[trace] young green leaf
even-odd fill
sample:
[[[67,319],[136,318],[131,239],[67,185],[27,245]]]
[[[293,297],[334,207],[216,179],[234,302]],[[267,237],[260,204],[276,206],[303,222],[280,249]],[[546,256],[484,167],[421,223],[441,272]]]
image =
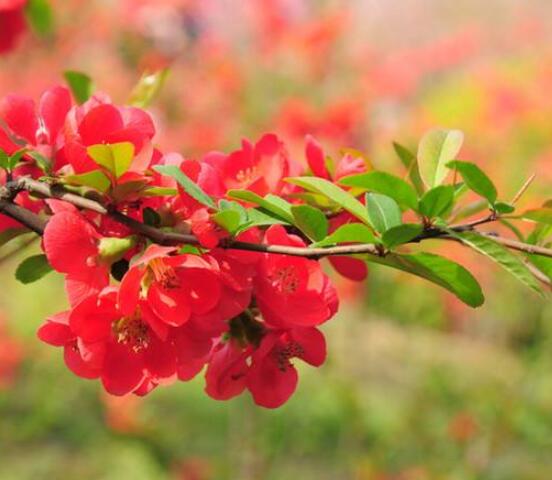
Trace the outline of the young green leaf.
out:
[[[403,146],[393,141],[393,146],[396,153],[406,169],[408,173],[410,180],[414,186],[418,195],[423,195],[425,188],[422,180],[420,174],[418,162],[416,156],[409,150]]]
[[[253,208],[246,209],[248,219],[247,222],[240,225],[239,229],[234,232],[234,235],[238,235],[238,234],[247,230],[254,227],[259,227],[272,225],[279,224],[284,225],[288,225],[292,223],[287,221],[278,216],[273,213],[263,209]]]
[[[22,283],[25,284],[31,283],[38,280],[53,270],[44,254],[39,254],[27,258],[22,262],[19,265],[16,270],[15,275],[16,279]]]
[[[128,171],[134,157],[134,145],[129,142],[119,142],[121,143],[107,144],[98,144],[87,147],[87,153],[98,165],[102,166],[118,178]]]
[[[513,213],[515,210],[515,206],[509,203],[505,202],[497,201],[499,202],[495,202],[493,207],[496,212],[501,215]]]
[[[243,224],[248,221],[248,217],[247,210],[240,203],[233,201],[229,201],[222,198],[219,202],[219,208],[221,211],[228,210],[233,210],[238,212],[240,216],[240,220]]]
[[[157,96],[161,90],[165,82],[169,72],[170,71],[166,68],[153,73],[144,73],[132,91],[130,96],[129,103],[131,105],[140,108],[147,108]]]
[[[313,241],[317,241],[321,240],[327,236],[328,228],[328,221],[323,212],[313,207],[306,205],[298,205],[290,207],[293,215],[295,225]]]
[[[529,261],[535,266],[547,277],[552,281],[552,258],[535,255],[528,255]]]
[[[213,216],[213,220],[219,225],[231,234],[235,234],[242,226],[248,224],[248,217],[246,209],[238,203],[233,201],[228,201],[223,199],[219,201],[219,207],[220,211]]]
[[[306,190],[321,194],[325,196],[360,220],[369,225],[372,226],[365,207],[353,196],[336,185],[324,179],[315,177],[295,177],[286,179],[287,182],[300,186]]]
[[[0,148],[0,168],[7,169],[8,169],[9,161],[9,156],[4,150]]]
[[[217,207],[213,200],[194,182],[183,172],[175,165],[158,165],[153,167],[154,170],[163,175],[168,176],[176,180],[181,185],[185,192],[200,203],[208,207],[216,210]]]
[[[431,219],[442,216],[452,208],[454,199],[454,187],[450,186],[438,186],[426,192],[420,201],[419,206],[419,211],[425,216]]]
[[[52,10],[50,3],[46,0],[29,0],[26,5],[25,12],[27,18],[32,28],[38,35],[45,36],[49,35],[53,32],[54,24]]]
[[[416,192],[412,186],[403,180],[391,174],[380,171],[372,171],[372,172],[355,175],[342,178],[339,181],[340,184],[347,186],[355,187],[382,194],[392,198],[402,207],[417,210],[418,204]]]
[[[467,186],[473,191],[489,201],[488,202],[492,205],[496,202],[497,196],[497,190],[493,183],[485,173],[476,165],[470,162],[458,161],[453,161],[446,164],[450,168],[455,169],[459,172]]]
[[[376,256],[366,256],[365,259],[370,262],[383,265],[404,271],[428,280],[446,289],[454,294],[461,300],[468,305],[473,307],[477,307],[483,304],[484,300],[480,285],[470,272],[460,265],[448,259],[434,254],[422,252],[414,254],[402,255],[391,253],[384,257]]]
[[[280,198],[272,195],[268,195],[264,198],[249,190],[231,190],[226,194],[231,198],[240,200],[257,205],[267,211],[271,212],[287,222],[291,224],[294,220],[291,210],[291,204]],[[278,198],[278,201],[273,199]]]
[[[544,207],[546,208],[542,208],[529,210],[521,214],[521,217],[525,219],[531,220],[538,223],[543,223],[548,225],[552,225],[552,208],[548,207]]]
[[[81,72],[68,70],[64,72],[64,77],[72,93],[75,100],[78,104],[82,104],[88,100],[92,95],[94,91],[94,85],[91,78],[87,75]]]
[[[67,183],[83,186],[90,187],[104,193],[108,191],[111,185],[110,181],[105,174],[105,173],[98,169],[80,174],[70,175],[64,177],[63,180]]]
[[[22,148],[14,153],[9,157],[8,164],[8,170],[12,170],[18,165],[22,158],[22,157],[28,153],[28,149],[24,148]]]
[[[311,245],[313,247],[322,247],[344,243],[366,243],[375,244],[380,242],[378,241],[372,232],[372,230],[365,225],[360,223],[347,223],[339,227],[332,233],[325,238]]]
[[[542,293],[539,283],[521,259],[510,251],[490,238],[480,235],[474,232],[465,232],[457,233],[449,230],[450,235],[460,240],[463,244],[468,246],[499,264],[507,271],[530,288],[539,293]]]
[[[36,151],[28,151],[27,154],[30,157],[34,160],[36,164],[43,172],[47,174],[49,173],[51,168],[51,164],[50,160],[40,153]]]
[[[390,197],[376,193],[366,193],[366,202],[367,210],[371,223],[378,232],[382,233],[402,223],[402,218],[401,211],[397,203]]]
[[[223,229],[232,234],[240,227],[241,223],[241,219],[240,212],[233,210],[229,209],[227,210],[219,211],[212,216],[213,221],[223,228]]]
[[[450,161],[455,159],[461,148],[463,142],[464,136],[462,132],[458,130],[450,130],[437,128],[429,131],[423,136],[419,144],[417,157],[421,176],[426,186],[430,188],[440,185],[446,177],[448,172],[446,166]]]
[[[178,190],[176,189],[165,187],[148,187],[141,191],[140,194],[141,196],[150,197],[169,196],[173,196],[178,194]]]
[[[421,234],[423,230],[423,225],[409,223],[408,224],[404,224],[393,227],[386,231],[384,233],[382,237],[383,244],[390,249],[402,244],[407,243]]]

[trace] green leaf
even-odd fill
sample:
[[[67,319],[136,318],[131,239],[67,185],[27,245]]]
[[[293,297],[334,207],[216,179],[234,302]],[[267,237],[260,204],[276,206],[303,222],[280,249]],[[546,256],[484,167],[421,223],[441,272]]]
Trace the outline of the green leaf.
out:
[[[309,191],[322,194],[365,223],[372,226],[365,207],[353,196],[336,185],[324,179],[315,177],[295,177],[286,179],[287,182],[297,185]]]
[[[32,28],[38,35],[45,36],[49,35],[53,32],[54,22],[52,10],[50,3],[46,0],[29,0],[26,5],[25,10],[25,14]]]
[[[142,196],[152,197],[167,196],[173,196],[178,194],[178,190],[173,188],[163,187],[149,187],[140,192]]]
[[[219,206],[220,210],[233,210],[238,212],[240,216],[240,222],[245,224],[248,220],[248,216],[247,211],[240,203],[223,199],[219,200]]]
[[[157,96],[161,90],[165,82],[169,72],[170,71],[166,68],[153,73],[144,73],[132,91],[130,96],[129,103],[131,105],[140,108],[147,108]]]
[[[98,169],[99,170],[95,170],[81,174],[69,175],[63,178],[64,181],[68,183],[84,186],[93,188],[103,193],[107,192],[111,185],[109,178],[105,174],[105,173]]]
[[[290,224],[295,221],[291,212],[291,204],[280,198],[272,195],[268,195],[264,198],[249,190],[231,190],[226,193],[228,197],[243,201],[257,205],[267,211],[276,215]]]
[[[449,162],[455,159],[461,148],[463,142],[464,136],[462,132],[458,130],[450,130],[437,128],[429,131],[423,136],[419,144],[417,157],[421,176],[426,186],[430,188],[441,184],[447,175],[448,172],[446,166]]]
[[[53,270],[44,254],[39,254],[27,258],[22,262],[19,265],[16,270],[15,275],[16,279],[22,283],[26,284],[34,282],[45,276],[45,275]]]
[[[406,169],[407,169],[410,180],[419,195],[423,195],[425,188],[422,180],[420,175],[418,162],[416,156],[409,150],[403,146],[393,141],[393,146],[396,153]]]
[[[420,201],[419,208],[420,213],[429,218],[432,219],[436,217],[443,216],[446,212],[450,210],[453,205],[454,197],[454,187],[450,186],[438,186],[426,192]]]
[[[539,270],[551,280],[552,280],[552,258],[542,256],[538,255],[528,255],[528,258],[532,264],[536,266]]]
[[[228,209],[228,210],[219,211],[212,216],[212,220],[228,232],[232,234],[242,225],[240,212],[236,210],[232,210]]]
[[[442,287],[456,295],[458,298],[468,305],[473,307],[477,307],[483,304],[484,298],[481,288],[477,281],[470,272],[460,265],[446,258],[434,254],[422,252],[414,254],[402,255],[391,253],[384,257],[374,256],[363,256],[368,261],[404,271],[428,280]]]
[[[7,169],[8,169],[9,163],[9,156],[4,150],[0,148],[0,168]]]
[[[50,160],[40,153],[36,151],[29,151],[28,150],[27,155],[33,159],[37,165],[43,172],[47,174],[49,173],[51,168],[51,164]]]
[[[497,190],[493,183],[485,173],[476,165],[470,162],[458,161],[452,161],[447,164],[448,168],[456,169],[461,175],[464,181],[470,189],[489,201],[492,206],[495,203],[497,198]]]
[[[233,235],[237,235],[242,232],[254,227],[260,227],[272,225],[276,224],[289,225],[290,223],[273,214],[274,213],[261,209],[253,208],[249,208],[245,211],[247,212],[248,220],[245,224],[242,224],[238,230]]]
[[[409,223],[408,224],[404,224],[393,227],[386,231],[384,233],[382,237],[383,244],[390,249],[402,244],[407,243],[421,234],[423,230],[423,225]]]
[[[325,238],[311,245],[313,247],[323,247],[343,243],[366,243],[375,244],[380,242],[374,235],[371,229],[360,223],[348,223],[338,227],[335,231]]]
[[[91,78],[87,75],[81,72],[69,70],[64,72],[64,77],[77,103],[82,104],[88,100],[92,95],[95,88]]]
[[[13,170],[19,163],[24,155],[28,153],[28,149],[26,148],[22,148],[11,155],[8,162],[8,170]]]
[[[119,142],[121,143],[107,144],[99,144],[88,146],[87,151],[88,155],[99,165],[105,168],[117,178],[119,178],[128,171],[134,157],[134,145],[129,142]]]
[[[444,288],[454,294],[465,303],[472,307],[476,307],[481,306],[484,302],[484,297],[480,285],[472,274],[462,266],[444,257],[435,254],[424,252],[405,255],[392,254],[388,255],[384,258],[380,257],[370,258],[371,261],[393,267],[415,275],[430,281]]]
[[[515,206],[509,203],[505,202],[497,201],[499,202],[494,203],[493,209],[499,214],[509,214],[514,212],[515,210]]]
[[[480,253],[488,257],[497,263],[519,280],[530,288],[539,293],[543,293],[536,279],[527,267],[518,256],[509,251],[508,249],[491,239],[473,232],[465,232],[457,233],[449,230],[450,235],[458,239],[464,244],[470,247]]]
[[[291,211],[294,218],[294,224],[312,240],[317,241],[321,240],[326,237],[328,230],[328,221],[323,212],[313,207],[306,205],[291,206]]]
[[[162,174],[170,177],[174,179],[182,186],[186,193],[203,205],[216,210],[217,207],[213,200],[194,182],[175,165],[158,165],[153,167],[153,169]]]
[[[366,193],[366,204],[367,210],[371,223],[378,232],[382,233],[402,223],[402,218],[401,211],[397,203],[390,197],[376,193]]]
[[[392,198],[401,206],[417,210],[418,204],[417,196],[416,192],[412,186],[403,180],[395,176],[385,172],[379,171],[373,171],[368,173],[345,177],[339,180],[342,185],[360,188],[385,195]]]
[[[525,219],[531,220],[538,223],[543,223],[548,225],[552,225],[552,208],[547,207],[543,208],[529,210],[521,214],[521,217]]]

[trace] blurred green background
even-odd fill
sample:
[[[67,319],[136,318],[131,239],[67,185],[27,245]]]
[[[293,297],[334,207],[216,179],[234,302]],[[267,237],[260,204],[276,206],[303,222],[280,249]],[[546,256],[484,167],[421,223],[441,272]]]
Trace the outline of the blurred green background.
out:
[[[29,287],[17,283],[12,275],[19,261],[39,247],[36,242],[21,254],[1,260],[0,311],[5,318],[0,331],[0,480],[55,479],[208,479],[509,480],[549,480],[552,476],[552,306],[475,257],[455,250],[448,253],[474,271],[487,293],[486,305],[474,311],[464,307],[447,294],[421,281],[374,266],[365,285],[339,283],[342,299],[339,316],[323,327],[329,342],[329,361],[320,369],[302,368],[298,393],[276,412],[255,408],[248,397],[217,403],[203,394],[203,378],[158,389],[146,398],[111,398],[102,393],[100,385],[77,378],[64,367],[61,351],[41,344],[34,333],[45,317],[65,308],[62,277],[54,273]],[[159,145],[192,156],[214,149],[236,147],[241,136],[272,130],[281,134],[300,158],[304,133],[312,132],[336,155],[339,147],[353,146],[365,150],[375,164],[400,171],[400,164],[392,155],[391,140],[396,139],[414,148],[423,129],[437,125],[464,129],[467,135],[462,157],[478,162],[498,182],[505,198],[511,197],[532,171],[539,175],[523,201],[526,207],[552,195],[552,41],[551,7],[548,1],[462,0],[457,2],[360,0],[345,2],[296,0],[246,1],[66,1],[50,1],[55,21],[45,38],[28,33],[15,51],[0,60],[0,94],[16,91],[36,96],[70,67],[85,71],[118,102],[123,102],[142,72],[169,66],[169,79],[151,109],[159,125]],[[14,246],[8,244],[0,252],[0,258]]]

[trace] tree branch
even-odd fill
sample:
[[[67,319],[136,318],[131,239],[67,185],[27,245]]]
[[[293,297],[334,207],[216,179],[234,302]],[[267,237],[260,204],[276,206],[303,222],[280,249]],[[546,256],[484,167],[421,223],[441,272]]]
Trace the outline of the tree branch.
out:
[[[47,221],[39,216],[11,202],[20,191],[25,190],[46,198],[57,198],[68,202],[80,208],[106,215],[156,243],[164,245],[186,244],[199,245],[199,240],[193,235],[174,232],[168,232],[145,224],[123,214],[113,208],[107,207],[98,202],[67,191],[61,185],[53,185],[26,177],[21,177],[9,183],[0,189],[0,212],[17,220],[38,234],[42,234]],[[276,245],[257,244],[229,239],[220,242],[221,248],[298,256],[311,259],[318,259],[329,256],[343,255],[366,254],[381,256],[387,254],[382,248],[373,244],[364,244],[344,245],[322,248],[295,247]],[[552,250],[541,246],[532,245],[482,232],[476,232],[512,249],[526,253],[544,256],[552,258]],[[433,228],[411,241],[415,243],[430,239],[451,239],[445,231]],[[476,226],[496,220],[496,216],[492,214],[487,217],[464,224],[451,227],[451,229],[459,232],[471,230]]]

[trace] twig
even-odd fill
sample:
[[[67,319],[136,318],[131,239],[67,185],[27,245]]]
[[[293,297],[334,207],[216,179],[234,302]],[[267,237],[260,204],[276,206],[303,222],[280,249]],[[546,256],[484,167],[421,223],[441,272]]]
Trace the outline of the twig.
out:
[[[185,244],[200,245],[197,237],[193,235],[174,232],[168,232],[145,224],[127,216],[113,208],[106,207],[97,202],[66,191],[61,186],[53,186],[24,176],[0,189],[0,212],[5,214],[17,220],[38,234],[42,234],[46,225],[47,221],[39,216],[7,200],[22,190],[41,195],[47,198],[56,198],[64,200],[78,207],[102,214],[108,215],[115,220],[156,243],[164,245]],[[342,255],[367,254],[381,256],[388,253],[378,245],[368,244],[343,245],[324,248],[294,247],[289,246],[260,244],[231,240],[221,240],[220,248],[289,255],[313,259],[317,259],[329,256]],[[552,249],[528,244],[482,232],[476,232],[481,235],[487,236],[509,248],[527,253],[552,257]],[[410,242],[414,243],[430,239],[443,239],[450,240],[446,232],[436,228],[431,228]],[[451,227],[452,230],[459,232],[473,230],[475,226],[494,221],[498,218],[492,213],[487,217],[464,224]]]
[[[536,177],[535,173],[529,177],[516,194],[510,203],[514,205],[525,192],[529,187]]]

